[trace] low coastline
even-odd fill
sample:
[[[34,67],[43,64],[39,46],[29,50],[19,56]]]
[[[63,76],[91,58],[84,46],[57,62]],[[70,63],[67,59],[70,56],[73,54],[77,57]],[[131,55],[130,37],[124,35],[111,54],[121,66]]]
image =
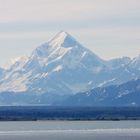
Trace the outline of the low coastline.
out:
[[[0,121],[52,121],[58,120],[63,121],[111,121],[130,120],[140,120],[140,107],[69,107],[43,106],[0,106]]]

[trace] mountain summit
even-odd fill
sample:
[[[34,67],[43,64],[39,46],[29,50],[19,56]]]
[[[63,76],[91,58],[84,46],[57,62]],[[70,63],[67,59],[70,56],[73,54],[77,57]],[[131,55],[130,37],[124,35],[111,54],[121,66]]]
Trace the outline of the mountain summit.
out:
[[[80,46],[80,43],[77,41],[69,34],[66,32],[62,31],[60,32],[56,35],[56,36],[46,43],[45,43],[42,45],[38,47],[33,51],[32,55],[36,57],[47,57],[52,55],[52,52],[54,57],[54,53],[57,57],[59,55],[63,55],[75,47],[83,48],[81,44]]]
[[[66,32],[62,31],[58,33],[54,38],[49,41],[49,45],[51,46],[58,47],[62,47],[66,48],[73,47],[77,45],[79,45],[79,43],[69,34]]]

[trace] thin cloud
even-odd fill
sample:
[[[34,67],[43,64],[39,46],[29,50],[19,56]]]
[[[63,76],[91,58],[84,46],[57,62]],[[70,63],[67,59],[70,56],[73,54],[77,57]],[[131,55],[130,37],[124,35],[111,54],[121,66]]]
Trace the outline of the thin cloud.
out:
[[[37,21],[44,22],[48,22],[53,21],[57,22],[58,21],[73,20],[79,21],[77,20],[86,19],[84,20],[91,19],[111,18],[115,16],[121,17],[125,17],[134,16],[139,17],[140,9],[140,1],[138,0],[104,0],[106,1],[100,0],[71,0],[72,1],[66,0],[58,0],[60,1],[54,0],[0,0],[1,5],[0,6],[0,22],[39,22]]]

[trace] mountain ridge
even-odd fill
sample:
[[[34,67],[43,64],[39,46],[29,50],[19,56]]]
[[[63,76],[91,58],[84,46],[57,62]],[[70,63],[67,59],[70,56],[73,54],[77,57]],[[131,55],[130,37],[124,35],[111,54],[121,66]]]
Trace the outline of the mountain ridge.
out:
[[[80,92],[84,92],[89,91],[93,88],[110,86],[111,85],[119,85],[125,83],[134,79],[140,79],[140,56],[135,58],[131,59],[127,57],[113,59],[108,61],[103,60],[91,51],[83,46],[74,38],[67,32],[61,31],[54,37],[46,43],[39,46],[32,52],[30,56],[16,59],[14,63],[7,69],[0,71],[0,94],[6,93],[10,93],[27,95],[29,93],[33,98],[40,98],[43,94],[44,98],[48,98],[49,104],[53,103],[58,98],[60,101],[62,97],[66,98],[68,96],[74,95]]]
[[[60,104],[63,106],[99,106],[122,106],[140,106],[139,100],[140,98],[140,79],[134,79],[136,80],[129,81],[120,85],[111,85],[106,87],[96,88],[86,92],[76,94],[76,95],[71,96],[62,102]]]

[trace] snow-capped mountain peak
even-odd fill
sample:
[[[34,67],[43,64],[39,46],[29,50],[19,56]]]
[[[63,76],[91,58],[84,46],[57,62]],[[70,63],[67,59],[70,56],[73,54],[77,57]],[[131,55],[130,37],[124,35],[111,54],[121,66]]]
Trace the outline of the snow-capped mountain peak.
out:
[[[86,90],[90,88],[88,83],[93,80],[92,74],[96,74],[100,72],[104,67],[104,61],[97,56],[92,52],[86,48],[84,47],[69,34],[66,32],[59,32],[56,36],[46,43],[43,44],[36,48],[28,58],[27,61],[23,61],[23,62],[19,59],[12,65],[10,71],[8,71],[4,79],[4,80],[1,81],[0,88],[1,91],[8,90],[17,92],[18,91],[24,91],[25,93],[25,90],[30,91],[37,92],[39,88],[40,89],[39,91],[43,93],[50,92],[66,93],[75,93],[81,91]],[[94,81],[92,86],[91,84],[91,88],[94,84]],[[20,84],[21,86],[22,84],[22,90],[21,88]]]
[[[79,62],[80,63],[84,63],[82,62],[83,60],[85,64],[84,65],[99,65],[101,64],[103,60],[101,59],[92,52],[86,48],[81,45],[78,41],[69,34],[67,32],[61,31],[63,32],[59,32],[56,36],[46,43],[36,48],[33,52],[31,56],[31,59],[35,61],[41,65],[49,65],[53,63],[63,63],[66,67],[66,64],[69,68],[73,68],[77,66]],[[88,63],[87,64],[85,63],[85,59],[87,59]],[[89,63],[91,64],[88,64]]]
[[[54,57],[54,55],[58,56],[59,54],[59,56],[63,55],[73,47],[79,45],[79,43],[69,34],[66,32],[63,31],[59,32],[56,36],[46,43],[45,43],[38,47],[33,51],[32,56],[33,57],[37,58],[37,57],[41,58],[45,57],[49,57],[53,55]]]
[[[79,45],[79,44],[69,33],[62,31],[60,32],[52,39],[48,42],[49,45],[55,47],[61,47],[66,48],[73,47],[77,45]]]
[[[63,31],[60,32],[54,37],[49,41],[38,47],[33,51],[32,55],[36,57],[47,57],[55,53],[57,55],[59,54],[60,55],[65,53],[71,49],[75,47],[79,47],[82,48],[82,45],[68,33]]]

